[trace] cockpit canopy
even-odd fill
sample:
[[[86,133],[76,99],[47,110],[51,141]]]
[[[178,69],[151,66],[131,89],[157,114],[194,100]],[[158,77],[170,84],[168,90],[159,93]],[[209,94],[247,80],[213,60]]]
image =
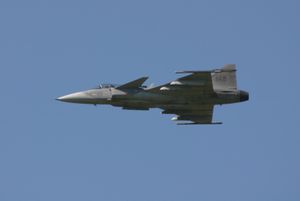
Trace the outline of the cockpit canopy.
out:
[[[96,87],[93,89],[97,89],[112,88],[116,88],[122,85],[118,84],[113,84],[107,83],[109,84],[105,83],[104,84],[100,84]],[[144,89],[148,87],[144,85],[142,86],[140,86],[140,88],[144,88]]]
[[[97,87],[101,89],[104,88],[115,88],[121,85],[113,84],[101,84]]]

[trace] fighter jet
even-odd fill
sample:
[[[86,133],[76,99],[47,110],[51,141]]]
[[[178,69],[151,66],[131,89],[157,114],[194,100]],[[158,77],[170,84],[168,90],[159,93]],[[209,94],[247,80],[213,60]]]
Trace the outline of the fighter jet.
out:
[[[213,122],[213,110],[215,105],[219,105],[243,102],[249,100],[249,93],[245,91],[237,89],[236,74],[236,66],[233,64],[226,64],[223,68],[205,71],[180,71],[175,73],[188,74],[166,84],[155,87],[147,87],[142,85],[149,77],[142,77],[138,79],[122,85],[103,84],[96,88],[84,91],[74,93],[56,98],[57,100],[70,103],[93,104],[107,104],[129,110],[148,110],[151,108],[159,108],[163,110],[161,114],[173,114],[177,115],[171,119],[174,121],[178,121],[177,125],[208,124],[220,124],[223,122]]]

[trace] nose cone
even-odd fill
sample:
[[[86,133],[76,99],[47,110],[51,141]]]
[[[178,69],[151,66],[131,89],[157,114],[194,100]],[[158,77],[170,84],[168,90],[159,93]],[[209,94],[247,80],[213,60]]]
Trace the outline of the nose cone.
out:
[[[86,93],[82,92],[78,92],[74,93],[63,96],[57,98],[55,99],[63,102],[78,103],[85,103],[90,100],[90,95],[89,97]]]
[[[245,91],[240,91],[240,101],[242,102],[250,100],[249,99],[249,93]]]

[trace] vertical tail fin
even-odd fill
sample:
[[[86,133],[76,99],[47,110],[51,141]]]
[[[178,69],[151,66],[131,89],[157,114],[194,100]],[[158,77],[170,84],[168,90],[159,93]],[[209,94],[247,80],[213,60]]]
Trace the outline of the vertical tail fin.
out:
[[[213,87],[215,91],[233,91],[237,90],[236,73],[236,68],[235,64],[226,64],[222,69],[218,69],[212,72],[212,77]]]

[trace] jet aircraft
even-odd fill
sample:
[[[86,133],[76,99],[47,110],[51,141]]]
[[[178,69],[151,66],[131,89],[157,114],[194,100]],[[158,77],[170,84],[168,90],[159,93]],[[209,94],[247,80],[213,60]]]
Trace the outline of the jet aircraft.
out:
[[[111,84],[103,84],[96,88],[84,91],[74,93],[56,98],[57,100],[65,102],[87,104],[107,104],[129,110],[148,110],[151,108],[159,108],[163,110],[161,114],[175,114],[172,120],[180,122],[177,125],[206,124],[221,124],[221,122],[212,122],[214,105],[219,105],[243,102],[249,100],[249,93],[242,90],[238,90],[236,79],[236,68],[235,64],[226,64],[223,68],[205,71],[179,71],[178,74],[188,74],[188,75],[177,79],[166,84],[155,87],[147,87],[142,85],[149,77],[142,77],[138,79],[119,86]]]

